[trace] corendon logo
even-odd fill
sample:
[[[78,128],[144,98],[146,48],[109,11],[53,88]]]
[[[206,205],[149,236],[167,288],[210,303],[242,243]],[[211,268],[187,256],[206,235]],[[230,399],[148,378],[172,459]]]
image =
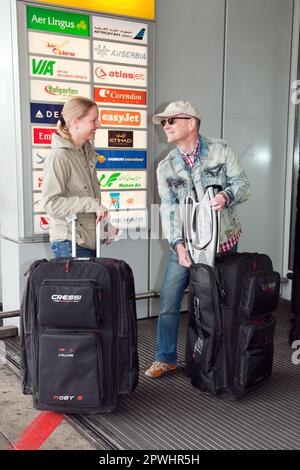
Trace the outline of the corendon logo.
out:
[[[94,90],[94,97],[95,101],[102,103],[112,103],[125,104],[142,105],[146,105],[146,91],[134,90],[130,90],[101,87],[96,87]]]
[[[52,138],[52,134],[57,130],[53,128],[33,128],[33,143],[36,144],[42,144],[51,145]]]
[[[117,110],[116,111],[110,110],[112,111],[100,110],[100,123],[103,125],[109,125],[111,124],[128,126],[132,127],[133,126],[141,126],[141,114],[138,112],[123,111]]]

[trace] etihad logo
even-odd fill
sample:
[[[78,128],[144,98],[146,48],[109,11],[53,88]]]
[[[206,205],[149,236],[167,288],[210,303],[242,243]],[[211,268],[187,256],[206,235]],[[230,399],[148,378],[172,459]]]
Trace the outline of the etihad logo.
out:
[[[69,97],[78,95],[79,93],[78,89],[74,89],[70,87],[66,88],[63,88],[59,86],[46,85],[44,89],[48,94],[56,96],[60,96]]]
[[[54,73],[53,68],[56,62],[56,61],[40,59],[41,60],[33,59],[32,60],[32,74],[35,75],[43,76],[48,75],[53,76]]]
[[[108,146],[111,147],[129,147],[127,148],[133,147],[133,131],[124,131],[122,132],[118,131],[108,130]]]
[[[94,98],[96,102],[103,103],[116,103],[121,104],[142,105],[146,105],[146,99],[147,95],[146,91],[134,90],[119,89],[106,87],[95,87],[94,92]]]
[[[96,75],[98,79],[103,79],[107,77],[112,78],[117,78],[128,79],[136,81],[144,81],[146,77],[144,73],[127,72],[123,72],[122,69],[118,70],[110,70],[107,74],[104,69],[100,66],[95,69],[95,75]]]
[[[133,111],[125,111],[115,110],[117,111],[110,110],[109,112],[106,110],[100,110],[100,123],[103,125],[108,125],[115,124],[113,125],[134,126],[141,126],[141,113]]]

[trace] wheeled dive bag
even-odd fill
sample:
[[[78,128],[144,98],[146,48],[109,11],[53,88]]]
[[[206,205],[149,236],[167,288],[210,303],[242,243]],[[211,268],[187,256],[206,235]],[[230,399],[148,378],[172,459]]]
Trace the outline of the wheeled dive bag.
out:
[[[137,329],[134,281],[131,268],[124,261],[106,258],[68,258],[44,259],[34,262],[29,269],[29,274],[21,308],[21,370],[23,394],[32,394],[34,407],[40,410],[51,410],[70,413],[112,412],[116,407],[120,396],[129,394],[137,387],[139,369],[137,349]],[[97,246],[101,246],[99,231],[97,237]],[[75,234],[73,229],[73,256],[75,244]]]
[[[196,263],[191,265],[190,272],[188,329],[186,347],[186,372],[191,379],[191,383],[202,391],[216,395],[238,398],[266,382],[271,375],[272,370],[274,343],[274,334],[276,321],[271,313],[277,308],[279,296],[280,275],[273,270],[271,259],[266,254],[230,252],[208,257],[210,264]],[[217,216],[212,214],[207,228],[213,233],[206,237],[209,243],[218,238],[214,232],[218,229]],[[190,220],[197,216],[196,211],[189,207],[190,201],[185,210],[191,210]],[[189,243],[197,250],[194,235],[190,233]],[[211,199],[215,195],[213,191],[207,199]]]

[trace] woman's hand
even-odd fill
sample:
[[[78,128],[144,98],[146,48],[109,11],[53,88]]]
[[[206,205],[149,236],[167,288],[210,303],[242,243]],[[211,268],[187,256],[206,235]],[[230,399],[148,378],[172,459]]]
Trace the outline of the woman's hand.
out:
[[[112,243],[112,242],[118,234],[119,233],[119,229],[113,225],[109,223],[108,222],[107,229],[107,237],[105,240],[105,244],[108,245]]]
[[[104,220],[108,220],[109,218],[109,216],[108,209],[104,206],[100,204],[99,205],[96,212],[96,224]]]

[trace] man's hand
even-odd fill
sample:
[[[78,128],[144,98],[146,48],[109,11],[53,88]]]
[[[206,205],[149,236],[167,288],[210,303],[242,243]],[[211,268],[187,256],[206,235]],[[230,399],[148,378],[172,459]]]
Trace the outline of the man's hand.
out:
[[[99,205],[97,208],[96,215],[96,224],[97,224],[102,221],[105,220],[109,219],[109,216],[108,209],[104,206],[100,204]]]
[[[217,211],[223,211],[224,208],[227,202],[227,197],[225,193],[224,192],[220,192],[213,198],[209,201],[209,205],[211,206],[212,210]]]
[[[188,253],[186,249],[182,243],[178,243],[177,247],[176,245],[176,249],[178,256],[179,260],[179,264],[184,267],[190,267],[191,263]]]

